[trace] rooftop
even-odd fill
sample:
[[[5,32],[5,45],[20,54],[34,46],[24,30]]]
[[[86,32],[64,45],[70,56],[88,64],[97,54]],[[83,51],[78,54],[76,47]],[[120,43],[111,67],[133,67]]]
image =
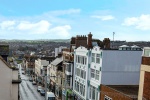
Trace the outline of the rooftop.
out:
[[[58,58],[55,59],[55,60],[51,62],[51,64],[56,66],[63,61],[62,57]]]
[[[106,85],[109,87],[117,91],[122,93],[123,94],[133,98],[137,98],[138,94],[138,92],[139,86],[137,85]]]

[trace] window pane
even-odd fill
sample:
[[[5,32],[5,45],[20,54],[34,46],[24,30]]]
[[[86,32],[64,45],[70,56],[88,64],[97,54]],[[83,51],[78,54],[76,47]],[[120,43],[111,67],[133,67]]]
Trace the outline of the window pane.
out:
[[[86,66],[86,62],[87,58],[85,56],[85,64]]]
[[[100,63],[100,54],[97,54],[96,57],[96,63]]]
[[[95,78],[95,70],[93,69],[91,69],[91,78]]]
[[[99,72],[100,71],[96,70],[96,80],[99,80]]]
[[[95,55],[96,54],[92,53],[92,62],[95,62]]]
[[[85,84],[83,87],[83,96],[85,96]]]
[[[77,82],[77,90],[79,93],[79,82]]]
[[[75,90],[77,90],[77,82],[75,80]]]
[[[83,84],[80,83],[80,92],[82,96],[83,94]]]
[[[92,99],[95,100],[95,87],[93,87],[92,95]]]
[[[84,71],[84,79],[86,79],[86,71]]]
[[[81,70],[81,78],[84,78],[84,72],[85,71]]]
[[[91,100],[92,89],[90,85],[90,91],[89,94],[90,92],[90,96],[89,96]]]
[[[100,54],[97,54],[97,57],[100,57]]]
[[[98,94],[99,94],[97,90],[96,92],[96,100],[98,100]]]

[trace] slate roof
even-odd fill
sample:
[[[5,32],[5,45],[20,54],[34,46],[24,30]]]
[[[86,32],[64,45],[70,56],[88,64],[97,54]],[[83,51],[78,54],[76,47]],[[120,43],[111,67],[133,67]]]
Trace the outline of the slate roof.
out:
[[[56,66],[57,65],[63,61],[62,57],[58,58],[55,59],[55,60],[51,62],[51,64]]]

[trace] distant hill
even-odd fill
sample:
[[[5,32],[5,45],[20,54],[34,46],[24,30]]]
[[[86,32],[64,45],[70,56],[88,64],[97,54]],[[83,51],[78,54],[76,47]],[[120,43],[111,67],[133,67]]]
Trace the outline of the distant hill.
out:
[[[63,42],[67,43],[70,42],[70,39],[44,39],[30,40],[24,40],[14,39],[10,40],[4,39],[0,39],[0,42],[7,42],[5,43],[14,42],[23,42],[34,43],[38,42],[36,43],[41,42]]]

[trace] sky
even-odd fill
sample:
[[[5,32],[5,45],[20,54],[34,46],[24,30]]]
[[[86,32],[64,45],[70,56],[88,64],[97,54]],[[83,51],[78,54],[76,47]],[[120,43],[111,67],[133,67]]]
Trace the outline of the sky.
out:
[[[88,35],[90,31],[94,38],[102,40],[105,38],[110,38],[110,40],[113,40],[113,32],[115,32],[114,36],[114,40],[138,41],[150,41],[150,0],[0,0],[0,39],[23,39],[27,40],[44,39],[69,39],[74,36],[79,35]]]

